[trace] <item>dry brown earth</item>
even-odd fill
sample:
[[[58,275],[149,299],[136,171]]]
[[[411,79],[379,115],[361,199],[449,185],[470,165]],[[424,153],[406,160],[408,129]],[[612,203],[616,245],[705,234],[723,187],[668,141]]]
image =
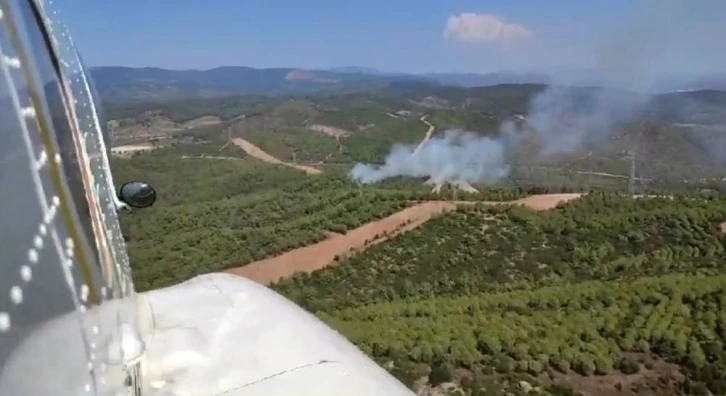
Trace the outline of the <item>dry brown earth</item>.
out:
[[[240,138],[233,138],[232,143],[244,150],[248,154],[256,158],[269,163],[287,166],[300,170],[309,174],[319,174],[323,172],[319,169],[303,165],[297,165],[282,161],[279,159],[269,154],[247,140]]]
[[[334,263],[336,258],[359,251],[368,246],[385,240],[396,234],[415,228],[422,224],[437,214],[455,209],[457,204],[473,204],[477,202],[430,201],[414,205],[383,219],[373,221],[348,232],[344,235],[337,234],[331,235],[323,241],[287,252],[280,255],[248,264],[244,266],[228,270],[229,272],[246,277],[266,285],[290,276],[298,272],[305,272],[309,273],[326,267]],[[536,210],[546,210],[554,208],[557,204],[577,198],[582,194],[544,194],[510,202],[485,202],[492,205],[501,204],[521,204]]]

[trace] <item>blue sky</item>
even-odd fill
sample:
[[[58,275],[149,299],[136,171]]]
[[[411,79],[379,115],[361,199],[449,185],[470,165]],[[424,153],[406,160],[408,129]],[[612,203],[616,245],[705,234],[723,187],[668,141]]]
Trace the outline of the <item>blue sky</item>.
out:
[[[243,65],[255,67],[288,67],[321,68],[356,65],[391,71],[420,72],[488,72],[500,70],[537,70],[553,66],[587,67],[598,61],[598,44],[633,14],[635,0],[590,1],[586,0],[359,0],[355,1],[311,0],[128,0],[118,1],[56,0],[56,6],[74,36],[80,50],[90,65],[154,66],[177,69],[208,68],[224,65]],[[668,63],[676,69],[692,69],[697,66],[676,60]],[[726,56],[718,55],[718,67],[726,66]],[[660,0],[656,4],[673,3],[680,0]],[[697,0],[706,4],[713,0]],[[725,11],[726,7],[713,6]]]

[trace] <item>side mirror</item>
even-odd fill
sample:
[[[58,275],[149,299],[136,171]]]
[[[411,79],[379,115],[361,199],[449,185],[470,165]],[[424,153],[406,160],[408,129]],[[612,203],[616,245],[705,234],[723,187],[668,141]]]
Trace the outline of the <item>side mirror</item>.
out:
[[[118,193],[118,199],[133,208],[146,208],[152,206],[156,200],[156,190],[150,185],[141,181],[132,181],[122,185]]]

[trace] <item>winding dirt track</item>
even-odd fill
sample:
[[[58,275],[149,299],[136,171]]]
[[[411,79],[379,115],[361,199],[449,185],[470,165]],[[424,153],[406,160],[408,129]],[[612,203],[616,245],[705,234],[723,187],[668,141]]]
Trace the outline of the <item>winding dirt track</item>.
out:
[[[435,126],[426,120],[426,119],[428,115],[423,115],[420,119],[421,122],[425,123],[428,127],[428,129],[424,138],[423,139],[416,148],[413,153],[413,155],[414,155],[419,152],[422,148],[430,139],[432,135],[435,130]]]
[[[269,154],[247,140],[240,138],[233,138],[232,143],[240,148],[250,155],[265,162],[291,167],[310,174],[319,174],[323,172],[319,169],[308,166],[292,164],[281,160]]]
[[[286,278],[298,272],[305,272],[309,273],[332,265],[337,257],[353,253],[373,244],[383,241],[399,233],[416,228],[437,214],[455,209],[458,204],[474,204],[478,202],[466,201],[457,202],[443,201],[431,201],[418,204],[398,212],[386,218],[368,223],[351,231],[344,235],[331,234],[326,240],[304,247],[293,250],[274,257],[262,260],[240,267],[228,270],[228,272],[246,277],[264,285],[268,285],[282,278]],[[521,204],[536,210],[546,210],[554,208],[557,204],[579,198],[582,194],[543,194],[545,195],[532,196],[512,202],[482,202],[490,205],[511,204]]]

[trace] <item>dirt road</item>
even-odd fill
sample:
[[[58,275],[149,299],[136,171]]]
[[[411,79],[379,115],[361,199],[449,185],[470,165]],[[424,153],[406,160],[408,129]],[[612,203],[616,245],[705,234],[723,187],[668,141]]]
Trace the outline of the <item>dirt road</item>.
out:
[[[179,158],[184,159],[205,159],[222,160],[241,161],[245,159],[236,157],[219,156],[215,156],[207,155],[201,154],[203,155],[191,156],[187,155],[183,155]]]
[[[422,148],[430,139],[432,135],[435,130],[435,126],[426,120],[426,119],[428,115],[423,115],[420,119],[421,122],[425,123],[428,127],[428,129],[424,138],[423,139],[416,148],[413,153],[413,155],[414,155],[419,152]]]
[[[287,162],[282,161],[264,151],[255,145],[244,139],[240,138],[233,138],[232,143],[244,150],[248,154],[256,158],[269,163],[287,166],[300,170],[309,174],[319,174],[323,172],[319,169],[308,166],[292,164]]]
[[[271,155],[252,143],[242,138],[232,138],[231,142],[242,149],[248,154],[256,158],[269,163],[287,166],[303,171],[309,174],[319,174],[323,172],[319,169],[309,166],[292,164],[281,160]],[[337,139],[347,136],[348,132],[338,128],[315,124],[308,128],[333,136]],[[422,148],[431,137],[436,127],[426,120],[427,115],[423,115],[419,120],[429,126],[425,136],[415,150],[414,154]]]
[[[456,208],[456,204],[473,204],[477,202],[464,202],[432,201],[418,204],[398,212],[386,218],[368,223],[351,231],[344,235],[332,234],[326,240],[304,247],[287,252],[278,256],[255,262],[241,267],[228,270],[228,272],[249,278],[259,283],[266,285],[299,272],[305,272],[309,273],[326,267],[334,263],[336,257],[343,256],[387,239],[394,235],[417,227],[436,215]],[[560,202],[566,202],[581,196],[581,194],[544,194],[510,202],[485,202],[492,205],[503,204],[521,204],[537,210],[545,210],[553,208]]]
[[[561,194],[546,194],[534,195],[514,201],[514,204],[520,204],[535,210],[549,210],[555,208],[558,204],[568,202],[574,199],[580,198],[583,194],[581,193],[563,193]]]
[[[417,204],[383,219],[371,222],[342,235],[329,233],[326,240],[237,268],[230,269],[228,272],[249,278],[265,285],[290,276],[298,272],[312,272],[333,264],[336,258],[346,255],[387,239],[394,235],[417,227],[436,215],[456,208],[456,204],[473,204],[477,202],[432,201]],[[484,202],[491,205],[504,204],[521,204],[537,210],[545,210],[553,208],[559,203],[579,198],[582,194],[544,194],[509,202]],[[311,167],[286,163],[272,156],[253,144],[241,138],[235,138],[230,141],[251,155],[266,162],[293,167],[311,174],[320,174],[321,170]],[[425,115],[419,119],[428,126],[427,133],[414,152],[415,155],[428,141],[435,130],[435,126],[427,121]]]

